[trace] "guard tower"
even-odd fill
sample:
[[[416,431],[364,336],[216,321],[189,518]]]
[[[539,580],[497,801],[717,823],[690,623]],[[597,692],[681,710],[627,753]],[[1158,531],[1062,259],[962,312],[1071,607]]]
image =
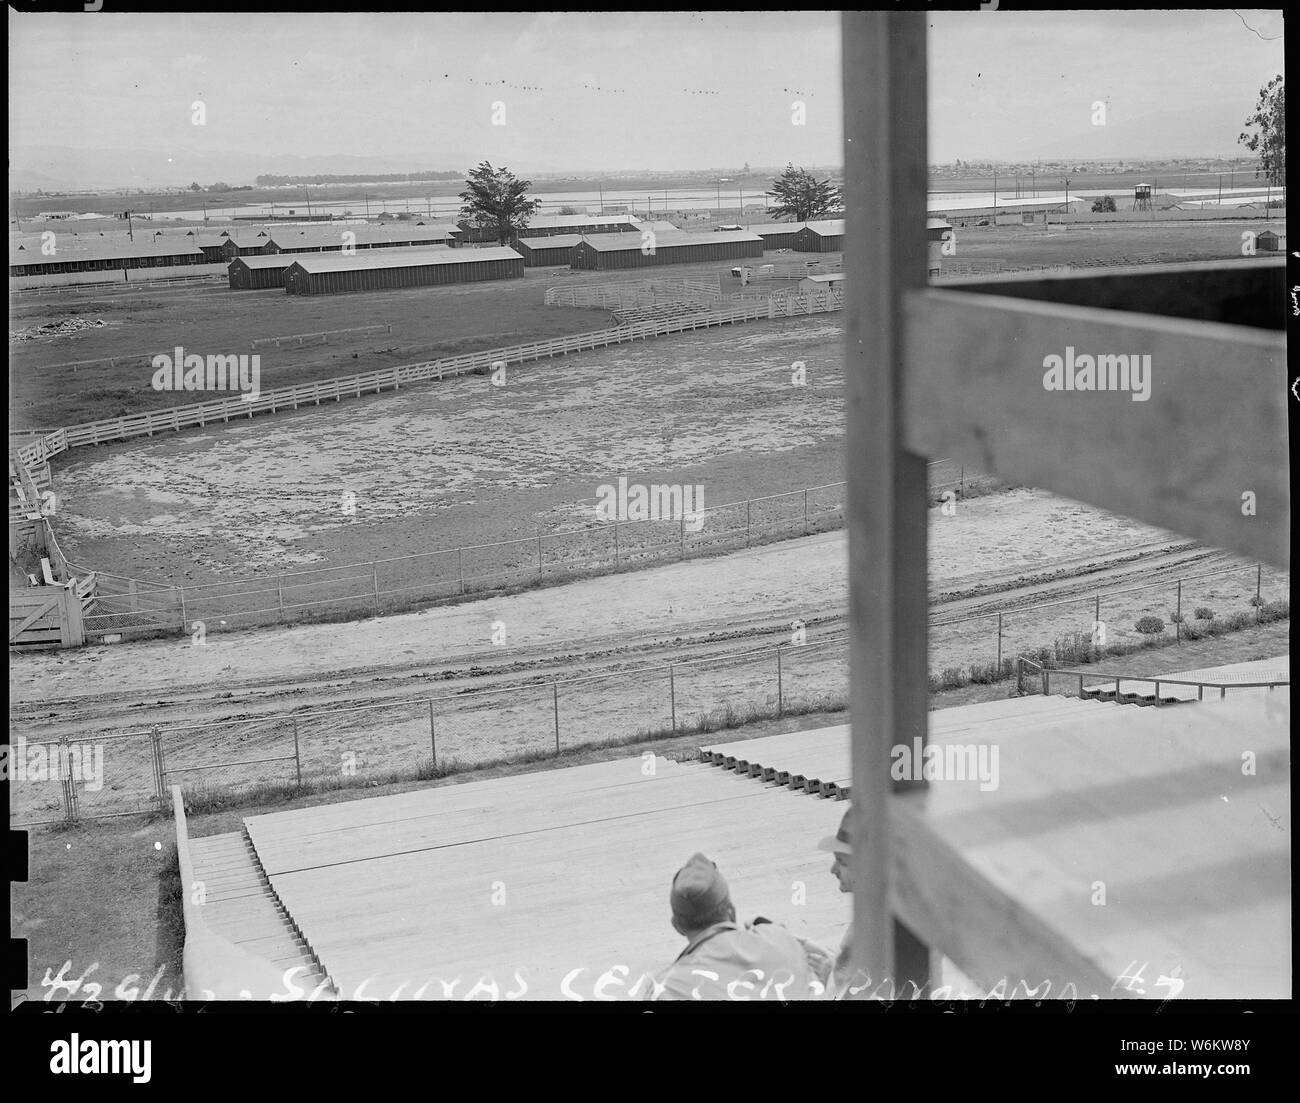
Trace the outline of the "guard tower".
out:
[[[1152,189],[1151,185],[1143,183],[1139,183],[1135,185],[1134,210],[1143,211],[1148,211],[1152,210]]]

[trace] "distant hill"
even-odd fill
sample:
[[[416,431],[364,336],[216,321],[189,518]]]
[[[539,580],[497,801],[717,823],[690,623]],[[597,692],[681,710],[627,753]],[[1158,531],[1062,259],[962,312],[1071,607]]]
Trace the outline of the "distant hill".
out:
[[[232,151],[173,151],[169,153],[138,149],[74,149],[66,146],[41,146],[16,147],[10,151],[10,187],[23,190],[67,190],[185,186],[194,180],[204,185],[220,181],[234,185],[252,184],[258,174],[282,175],[393,173],[463,169],[469,165],[465,154],[414,156],[409,160],[336,154],[302,157],[284,154],[254,154]]]

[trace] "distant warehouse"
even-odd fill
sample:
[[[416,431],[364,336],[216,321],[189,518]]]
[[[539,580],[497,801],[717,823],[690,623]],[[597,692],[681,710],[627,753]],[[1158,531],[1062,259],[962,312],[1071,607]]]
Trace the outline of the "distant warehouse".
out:
[[[695,234],[679,231],[655,234],[652,251],[647,243],[644,249],[641,235],[609,234],[580,241],[573,249],[572,268],[600,270],[657,266],[667,264],[704,262],[763,256],[763,239],[755,234],[743,231]]]
[[[327,253],[298,255],[285,272],[285,287],[288,294],[319,294],[393,289],[523,277],[524,259],[513,249],[499,246],[467,250],[442,248],[372,249],[350,255]]]
[[[300,258],[295,254],[276,254],[272,255],[250,255],[233,258],[228,269],[229,286],[233,290],[252,290],[272,288],[283,288],[285,284],[285,271]]]
[[[805,223],[794,236],[794,247],[797,251],[808,252],[838,252],[844,250],[845,219],[832,220],[812,221]]]
[[[170,240],[162,239],[146,241],[117,240],[100,236],[79,238],[74,235],[62,234],[53,239],[53,255],[44,253],[42,237],[21,237],[10,241],[9,274],[16,277],[156,267],[185,266],[203,264],[205,259],[197,245],[182,237]]]
[[[763,238],[765,250],[770,251],[781,249],[796,249],[795,237],[803,225],[799,223],[782,223],[771,225],[764,225],[752,227],[752,232]]]
[[[263,251],[267,254],[342,251],[345,246],[359,250],[374,248],[417,247],[455,244],[459,234],[457,228],[449,225],[399,226],[383,226],[339,224],[305,227],[295,226],[273,229]]]
[[[564,265],[571,265],[573,258],[573,249],[583,238],[581,234],[535,237],[519,237],[514,245],[524,258],[525,267],[533,267]]]

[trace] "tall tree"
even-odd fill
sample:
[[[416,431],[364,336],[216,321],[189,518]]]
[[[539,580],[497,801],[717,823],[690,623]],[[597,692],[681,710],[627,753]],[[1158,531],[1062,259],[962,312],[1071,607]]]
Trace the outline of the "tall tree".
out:
[[[1246,128],[1258,128],[1256,132],[1244,131],[1239,135],[1238,142],[1259,155],[1260,163],[1255,175],[1264,175],[1271,185],[1285,184],[1285,101],[1284,78],[1280,73],[1261,88],[1254,112],[1245,122]]]
[[[843,208],[842,191],[828,180],[819,181],[805,169],[789,165],[775,181],[768,195],[777,200],[772,212],[780,219],[789,218],[796,221],[816,220]]]
[[[527,191],[532,186],[531,181],[517,179],[507,168],[493,169],[489,162],[483,161],[468,176],[466,189],[459,196],[464,202],[460,212],[462,223],[492,232],[503,245],[526,228],[531,217],[541,205],[541,200],[527,198]]]

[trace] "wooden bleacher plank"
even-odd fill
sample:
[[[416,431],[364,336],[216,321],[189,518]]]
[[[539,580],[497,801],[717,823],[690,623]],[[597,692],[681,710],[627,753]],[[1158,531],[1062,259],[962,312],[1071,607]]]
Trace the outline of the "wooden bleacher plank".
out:
[[[432,845],[447,846],[478,838],[506,837],[568,823],[572,812],[562,800],[579,792],[592,818],[619,818],[663,808],[689,808],[692,804],[720,799],[708,775],[659,758],[653,776],[642,773],[642,759],[629,759],[603,764],[595,771],[580,767],[587,774],[571,782],[569,788],[550,786],[546,791],[515,785],[503,788],[486,781],[483,795],[461,786],[419,791],[417,801],[409,794],[365,802],[365,808],[352,808],[353,802],[323,806],[284,815],[249,817],[245,823],[268,875],[313,865],[362,860],[402,849]]]
[[[1075,964],[1078,986],[1090,967],[1110,974],[1112,983],[1134,962],[1149,962],[1147,981],[1179,967],[1186,998],[1268,998],[1290,993],[1289,854],[1286,835],[1269,817],[1289,823],[1285,725],[1261,731],[1241,723],[1256,705],[1232,699],[1166,710],[1125,709],[1122,724],[1050,721],[1042,731],[1011,732],[1000,739],[1000,787],[993,793],[960,783],[935,783],[924,797],[896,797],[910,830],[893,836],[906,851],[897,861],[901,914],[982,984],[1057,959]],[[1248,748],[1258,754],[1256,777],[1242,776],[1240,753]],[[1107,904],[1091,904],[1093,882],[1106,882]],[[996,924],[976,922],[981,906],[992,916],[1007,909]],[[1164,998],[1171,990],[1148,987],[1146,994]],[[1038,979],[1071,979],[1055,970]],[[959,899],[973,906],[948,910]]]
[[[1018,480],[1285,568],[1289,561],[1289,485],[1284,391],[1285,335],[1271,331],[989,296],[930,289],[910,293],[906,307],[909,356],[913,363],[907,391],[907,443],[923,454],[948,455],[1005,479]],[[1150,354],[1150,399],[1136,402],[1128,393],[1047,391],[1043,385],[1045,356],[1064,355],[1068,345],[1079,353]],[[1204,423],[1206,410],[1214,410],[1214,432],[1197,434],[1197,450],[1170,447],[1169,441]],[[1106,454],[1106,465],[1079,464],[1079,455]],[[1242,493],[1253,491],[1255,515],[1243,515]]]
[[[702,780],[724,799],[681,807],[650,803],[643,812],[592,821],[580,784],[565,802],[568,824],[541,817],[535,829],[369,861],[351,862],[273,875],[275,888],[345,995],[368,976],[383,979],[366,991],[386,995],[407,979],[409,996],[432,975],[494,974],[503,989],[513,987],[513,970],[524,966],[535,999],[541,990],[558,999],[560,980],[570,969],[586,965],[588,990],[599,974],[617,963],[654,973],[680,951],[680,939],[668,924],[667,887],[676,868],[698,849],[720,863],[743,918],[763,914],[804,934],[836,943],[848,918],[847,902],[830,876],[827,856],[814,848],[817,840],[837,827],[840,810],[703,766],[678,767]],[[426,816],[424,826],[434,839],[451,824]],[[793,884],[805,881],[808,903],[792,905]],[[507,904],[492,905],[493,884],[501,881]],[[374,822],[370,816],[354,801],[353,810],[361,822]],[[430,800],[453,791],[443,787],[424,792]],[[525,817],[537,811],[526,802],[518,811]],[[514,819],[514,807],[493,813]]]

